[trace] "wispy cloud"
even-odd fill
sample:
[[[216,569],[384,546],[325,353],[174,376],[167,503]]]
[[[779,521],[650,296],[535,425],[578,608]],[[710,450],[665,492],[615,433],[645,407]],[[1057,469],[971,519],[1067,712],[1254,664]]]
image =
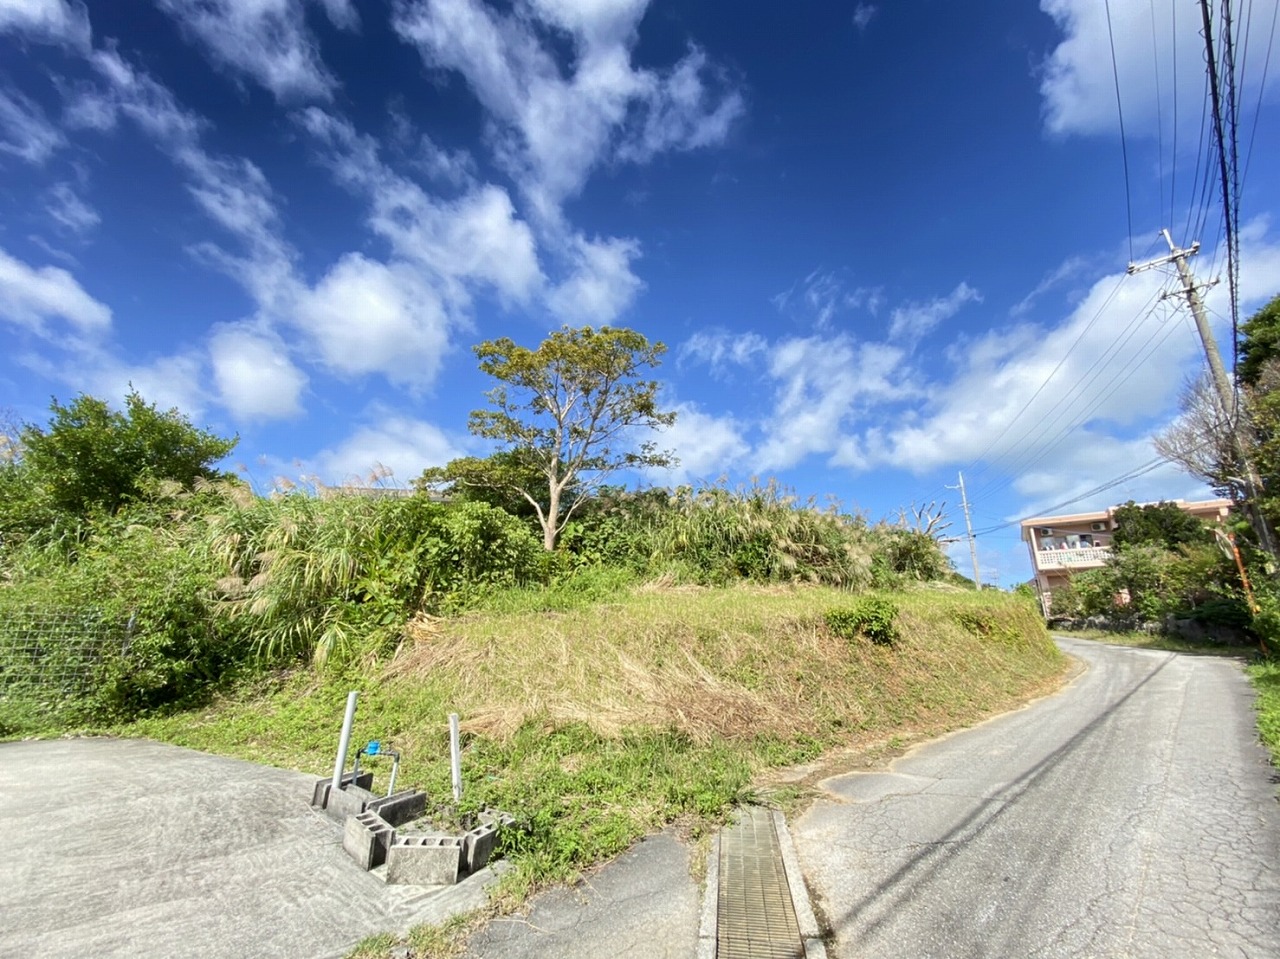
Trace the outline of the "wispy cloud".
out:
[[[636,28],[648,5],[647,0],[602,4],[584,4],[551,0],[521,3],[508,15],[476,0],[407,0],[398,5],[393,24],[402,38],[416,46],[428,66],[460,72],[492,119],[499,134],[496,156],[517,179],[540,215],[557,220],[561,201],[579,192],[591,170],[614,154],[624,160],[644,161],[661,151],[697,148],[721,142],[744,108],[741,94],[710,68],[704,53],[694,47],[666,73],[633,66],[630,54],[638,39]],[[574,50],[569,64],[561,64],[544,30],[549,27],[563,32]]]
[[[33,164],[42,164],[52,156],[54,152],[65,144],[65,137],[47,118],[37,104],[17,91],[0,89],[0,154],[8,154]]]
[[[98,212],[84,202],[69,182],[60,182],[50,189],[47,194],[48,199],[46,211],[53,220],[66,230],[81,236],[88,233],[101,222]]]
[[[237,75],[244,74],[261,84],[279,100],[310,98],[330,99],[338,83],[321,59],[318,42],[306,24],[306,4],[300,0],[158,0],[160,7],[176,21],[186,36],[200,46],[214,63]],[[341,29],[355,29],[359,24],[357,13],[349,0],[321,0],[331,22]]]
[[[852,20],[854,24],[860,32],[865,32],[868,27],[879,11],[879,7],[875,5],[867,3],[858,3],[855,7]]]
[[[35,41],[64,44],[82,50],[87,50],[91,42],[91,31],[87,10],[82,3],[63,0],[0,0],[0,32],[15,32]]]
[[[956,315],[966,303],[982,301],[981,293],[962,281],[947,296],[934,298],[928,301],[911,303],[898,307],[892,313],[889,333],[890,339],[914,341],[929,333],[942,322]]]

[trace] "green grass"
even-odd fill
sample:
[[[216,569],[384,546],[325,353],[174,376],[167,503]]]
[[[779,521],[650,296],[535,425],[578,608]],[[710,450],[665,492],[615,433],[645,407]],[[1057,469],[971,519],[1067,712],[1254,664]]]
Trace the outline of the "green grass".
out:
[[[1273,764],[1280,766],[1280,660],[1270,659],[1250,665],[1247,671],[1257,691],[1256,709],[1258,716],[1258,727],[1261,739],[1270,751]]]

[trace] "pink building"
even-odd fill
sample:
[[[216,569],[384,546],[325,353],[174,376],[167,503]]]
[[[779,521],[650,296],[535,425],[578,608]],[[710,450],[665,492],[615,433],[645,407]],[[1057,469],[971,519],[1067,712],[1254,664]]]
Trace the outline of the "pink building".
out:
[[[1021,534],[1030,551],[1036,586],[1044,613],[1048,617],[1053,590],[1067,583],[1074,573],[1103,566],[1111,553],[1111,541],[1116,525],[1114,518],[1115,506],[1102,511],[1029,518],[1021,522]],[[1172,501],[1182,509],[1203,520],[1222,523],[1232,508],[1231,501],[1224,499],[1206,501],[1187,502],[1182,500]]]

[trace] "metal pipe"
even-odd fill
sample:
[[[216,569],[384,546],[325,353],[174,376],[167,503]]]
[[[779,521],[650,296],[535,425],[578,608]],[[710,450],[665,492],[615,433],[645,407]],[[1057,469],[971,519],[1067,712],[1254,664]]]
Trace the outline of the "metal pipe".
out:
[[[358,695],[358,691],[350,691],[348,695],[345,714],[341,733],[339,747],[332,778],[332,789],[337,790],[341,788],[341,778],[345,765],[346,758],[349,747]]]
[[[459,718],[457,713],[450,713],[449,718],[451,758],[452,787],[455,804],[461,800],[462,788],[460,750]]]
[[[390,776],[387,795],[389,797],[394,794],[395,787],[398,771],[400,757],[398,752],[393,752],[393,764]]]

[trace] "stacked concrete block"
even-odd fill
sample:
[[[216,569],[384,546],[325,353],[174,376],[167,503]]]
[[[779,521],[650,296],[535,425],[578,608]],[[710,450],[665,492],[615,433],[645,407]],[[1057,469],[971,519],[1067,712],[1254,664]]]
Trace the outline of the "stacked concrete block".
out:
[[[366,811],[375,813],[392,825],[398,827],[419,817],[424,813],[426,805],[426,794],[415,790],[407,790],[370,802],[366,808]]]
[[[389,848],[396,840],[396,829],[373,811],[347,817],[344,828],[343,848],[366,871],[374,868],[386,862]]]
[[[453,884],[457,882],[462,864],[463,838],[452,836],[398,836],[388,850],[386,882],[396,884],[423,885]]]
[[[463,835],[463,867],[466,874],[474,873],[487,864],[494,848],[497,832],[497,825],[493,821],[480,825]]]
[[[365,812],[369,804],[379,798],[367,789],[353,784],[336,791],[330,790],[324,809],[330,817],[344,823],[347,817],[360,815]]]
[[[365,790],[372,789],[373,772],[364,771],[357,774],[353,772],[345,772],[340,779],[340,790],[353,785]],[[331,778],[324,778],[316,782],[313,792],[312,806],[323,809],[327,806],[332,784]]]

